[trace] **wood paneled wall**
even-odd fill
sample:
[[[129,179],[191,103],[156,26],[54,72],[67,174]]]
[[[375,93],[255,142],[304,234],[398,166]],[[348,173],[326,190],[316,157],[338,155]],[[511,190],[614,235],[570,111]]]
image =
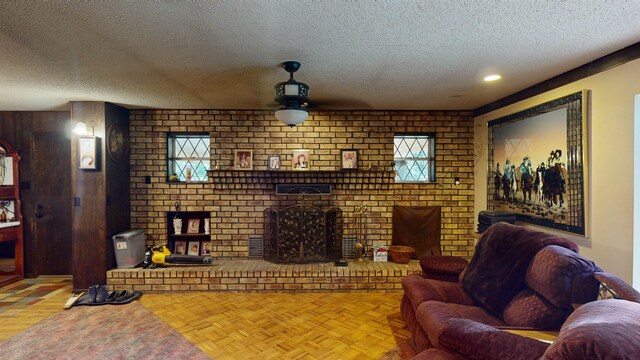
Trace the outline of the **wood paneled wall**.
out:
[[[74,275],[74,289],[85,289],[94,284],[106,284],[106,271],[116,266],[113,245],[111,237],[120,232],[128,230],[130,226],[129,203],[129,156],[116,163],[107,153],[107,132],[112,124],[122,121],[128,137],[128,110],[114,105],[102,102],[72,102],[72,122],[83,121],[93,128],[94,134],[98,139],[98,168],[94,170],[78,170],[77,136],[72,142],[72,174],[73,218],[72,233],[75,268]]]

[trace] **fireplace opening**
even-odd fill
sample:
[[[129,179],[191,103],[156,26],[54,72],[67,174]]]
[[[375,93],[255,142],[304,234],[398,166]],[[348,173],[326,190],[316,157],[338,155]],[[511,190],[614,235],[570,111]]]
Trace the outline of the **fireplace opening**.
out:
[[[339,259],[342,254],[342,212],[340,208],[334,207],[325,210],[321,208],[309,205],[294,205],[281,209],[268,208],[264,212],[264,252],[265,260],[277,263],[293,263],[330,262]]]

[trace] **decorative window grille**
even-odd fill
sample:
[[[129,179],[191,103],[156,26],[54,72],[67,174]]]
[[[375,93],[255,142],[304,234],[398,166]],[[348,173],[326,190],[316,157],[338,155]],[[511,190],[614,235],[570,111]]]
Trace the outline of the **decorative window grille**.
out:
[[[435,181],[435,136],[431,134],[396,134],[394,137],[394,170],[396,174],[395,182],[409,182],[418,183]]]
[[[210,170],[210,138],[209,134],[168,134],[168,175],[170,179],[172,175],[178,176],[176,181],[184,182],[188,181],[195,182],[204,182],[208,181],[207,171]]]

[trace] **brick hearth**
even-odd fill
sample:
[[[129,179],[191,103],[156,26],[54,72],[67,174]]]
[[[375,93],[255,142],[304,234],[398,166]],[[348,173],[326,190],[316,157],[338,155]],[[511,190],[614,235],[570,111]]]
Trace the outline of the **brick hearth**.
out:
[[[174,265],[165,268],[149,269],[114,269],[107,272],[107,284],[113,289],[122,290],[126,289],[147,292],[222,291],[237,292],[290,292],[313,291],[401,291],[401,281],[407,275],[420,272],[419,262],[413,259],[407,264],[398,264],[391,262],[371,262],[364,264],[349,262],[347,267],[337,267],[332,263],[300,264],[276,264],[261,260],[216,260],[213,265],[197,266]]]

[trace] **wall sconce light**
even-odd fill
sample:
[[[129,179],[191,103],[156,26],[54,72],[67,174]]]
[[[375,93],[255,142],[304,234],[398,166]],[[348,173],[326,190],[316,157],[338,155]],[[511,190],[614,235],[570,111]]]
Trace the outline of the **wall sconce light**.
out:
[[[454,185],[456,186],[460,185],[460,179],[459,177],[455,177],[454,180]]]
[[[93,136],[93,127],[87,126],[85,122],[83,121],[79,121],[76,125],[74,129],[72,130],[74,134],[81,136],[87,135],[89,136]]]

